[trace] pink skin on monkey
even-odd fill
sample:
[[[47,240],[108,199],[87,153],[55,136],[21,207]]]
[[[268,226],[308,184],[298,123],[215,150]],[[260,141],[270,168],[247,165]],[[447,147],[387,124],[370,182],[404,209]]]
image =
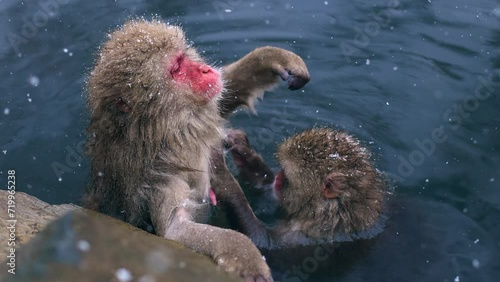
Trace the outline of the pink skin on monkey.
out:
[[[202,96],[211,99],[218,95],[222,90],[222,82],[220,73],[216,70],[208,65],[192,61],[185,54],[181,52],[171,61],[170,65],[169,72],[176,83],[188,84],[191,89],[194,93]]]

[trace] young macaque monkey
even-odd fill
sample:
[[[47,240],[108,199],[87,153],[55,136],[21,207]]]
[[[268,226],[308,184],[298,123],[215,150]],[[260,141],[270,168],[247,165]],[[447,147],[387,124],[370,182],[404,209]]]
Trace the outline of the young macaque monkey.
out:
[[[325,128],[313,128],[289,138],[280,145],[277,154],[277,158],[282,168],[272,182],[268,177],[272,174],[261,158],[250,146],[244,132],[236,129],[227,133],[226,144],[242,174],[256,183],[271,184],[276,199],[280,201],[280,206],[286,216],[271,228],[260,222],[254,214],[237,182],[226,167],[223,154],[219,150],[213,151],[213,163],[215,174],[212,183],[216,196],[228,209],[235,221],[236,228],[250,237],[260,249],[272,249],[352,240],[360,238],[370,238],[380,231],[384,217],[383,212],[386,193],[386,183],[381,175],[370,163],[370,155],[355,138],[343,132]]]
[[[272,281],[270,271],[260,252],[250,240],[241,233],[204,224],[208,220],[210,195],[210,157],[212,149],[221,144],[224,121],[218,111],[228,114],[241,104],[250,105],[255,93],[273,86],[280,78],[287,79],[292,88],[301,88],[310,78],[303,60],[293,53],[279,48],[267,47],[256,49],[241,62],[237,62],[219,71],[206,64],[194,48],[187,43],[182,28],[155,21],[135,20],[127,23],[121,28],[111,33],[101,48],[96,64],[88,79],[88,106],[90,114],[88,133],[87,152],[91,159],[91,182],[86,193],[86,207],[120,218],[133,225],[167,238],[180,242],[200,253],[211,256],[220,267],[229,272],[234,272],[249,281]],[[233,99],[221,110],[217,101],[222,99]],[[229,87],[225,89],[224,82],[229,79]]]

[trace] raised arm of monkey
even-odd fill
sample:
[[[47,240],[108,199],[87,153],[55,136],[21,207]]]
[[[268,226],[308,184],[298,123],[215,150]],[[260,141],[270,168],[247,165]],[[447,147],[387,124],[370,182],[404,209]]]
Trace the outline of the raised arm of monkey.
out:
[[[296,90],[301,88],[310,81],[310,77],[307,67],[301,58],[292,52],[279,48],[267,46],[258,48],[248,54],[241,59],[229,65],[223,67],[222,74],[224,78],[226,91],[222,93],[222,98],[220,102],[220,113],[222,117],[226,117],[238,107],[242,105],[248,106],[253,111],[255,111],[254,106],[255,99],[262,97],[264,91],[272,89],[280,79],[287,81],[289,90]]]
[[[86,206],[96,210],[122,219],[131,224],[163,237],[180,242],[198,252],[211,256],[217,264],[227,271],[236,273],[250,281],[272,281],[269,268],[255,245],[241,233],[207,225],[210,194],[210,156],[212,148],[220,146],[224,122],[220,115],[218,102],[224,87],[220,72],[205,63],[194,48],[187,43],[182,28],[155,21],[136,20],[131,21],[112,33],[102,47],[88,81],[88,105],[90,116],[88,131],[87,152],[91,159],[91,181],[86,193]],[[295,70],[294,62],[288,62],[281,54],[290,52],[279,49],[255,51],[251,57],[265,54],[266,61],[258,63],[251,61],[238,62],[224,69],[225,75],[231,79],[235,92],[238,75],[252,77],[255,71],[265,73],[269,79],[262,81],[254,80],[252,85],[244,84],[251,89],[263,89],[268,87],[273,77],[287,77],[276,69]],[[292,79],[290,83],[295,86],[303,84]],[[247,97],[240,92],[238,97]]]
[[[371,164],[369,160],[370,156],[366,149],[360,146],[358,141],[347,133],[325,128],[313,128],[289,138],[279,146],[277,157],[282,168],[275,178],[273,184],[274,192],[286,216],[271,229],[259,221],[253,213],[238,183],[226,168],[223,155],[218,151],[213,152],[214,176],[212,182],[217,198],[230,209],[230,213],[236,215],[236,227],[243,233],[248,235],[257,246],[262,249],[280,248],[372,237],[381,230],[383,219],[383,210],[386,193],[386,184],[382,176]],[[234,137],[234,131],[229,133],[230,151],[238,151],[235,156],[253,160],[257,157],[247,144],[245,150],[240,149],[246,146],[237,140],[241,140],[241,130]]]

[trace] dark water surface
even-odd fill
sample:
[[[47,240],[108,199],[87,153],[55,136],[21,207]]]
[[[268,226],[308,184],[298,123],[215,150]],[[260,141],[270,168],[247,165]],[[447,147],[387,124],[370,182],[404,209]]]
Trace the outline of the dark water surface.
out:
[[[351,264],[339,262],[322,268],[310,253],[309,260],[291,263],[276,271],[276,279],[290,281],[500,281],[500,115],[500,0],[464,1],[291,1],[100,1],[61,0],[54,7],[55,0],[28,1],[0,0],[0,172],[5,186],[7,169],[16,169],[18,189],[53,204],[80,201],[89,173],[88,161],[81,153],[87,116],[83,92],[85,77],[92,65],[97,46],[106,38],[105,34],[130,17],[156,15],[163,20],[182,25],[193,42],[210,62],[221,65],[231,62],[258,46],[273,45],[291,50],[303,57],[313,78],[303,91],[288,92],[282,84],[257,107],[258,117],[242,112],[232,117],[231,124],[246,129],[252,142],[272,165],[276,146],[283,138],[314,125],[331,125],[351,132],[373,151],[377,168],[392,175],[396,186],[392,214],[385,232]]]

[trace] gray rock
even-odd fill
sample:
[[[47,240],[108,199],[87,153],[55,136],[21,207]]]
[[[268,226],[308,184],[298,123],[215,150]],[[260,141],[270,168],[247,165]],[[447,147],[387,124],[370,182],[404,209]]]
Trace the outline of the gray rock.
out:
[[[7,201],[9,193],[5,190],[0,190],[0,198],[3,202],[0,206],[0,242],[4,242],[0,247],[0,258],[4,259],[7,255],[10,248],[7,243],[10,234],[7,230],[8,225],[11,225],[6,221],[14,219],[18,221],[15,223],[16,247],[27,242],[38,233],[45,228],[46,225],[53,220],[61,216],[69,211],[82,208],[72,204],[56,205],[51,205],[34,197],[22,192],[16,192],[14,195],[15,207],[13,207],[15,218],[9,218],[8,213]]]
[[[237,277],[226,273],[218,268],[210,258],[196,253],[180,244],[145,232],[119,220],[91,211],[70,205],[52,206],[24,194],[16,193],[20,198],[28,197],[31,202],[18,200],[17,228],[23,226],[27,238],[38,231],[49,220],[68,210],[73,210],[48,225],[45,229],[20,248],[16,245],[15,260],[15,275],[8,273],[9,266],[4,261],[0,266],[0,281],[48,281],[52,282],[105,281],[123,282],[134,281],[140,282],[169,281],[242,281]],[[34,225],[25,223],[29,220],[35,222],[39,219],[32,231],[27,230]],[[7,232],[1,231],[3,237]],[[26,204],[32,202],[32,206]]]

